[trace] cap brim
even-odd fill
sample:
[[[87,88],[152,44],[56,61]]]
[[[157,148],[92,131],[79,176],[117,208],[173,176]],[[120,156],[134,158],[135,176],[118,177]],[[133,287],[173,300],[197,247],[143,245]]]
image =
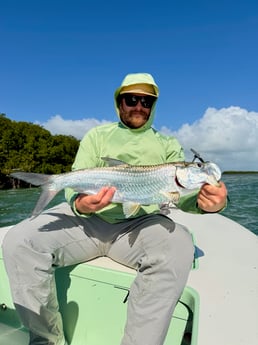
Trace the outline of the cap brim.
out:
[[[147,95],[157,98],[157,95],[154,94],[146,91],[144,91],[141,89],[132,89],[130,90],[121,90],[119,94],[126,94],[131,93],[136,94]]]

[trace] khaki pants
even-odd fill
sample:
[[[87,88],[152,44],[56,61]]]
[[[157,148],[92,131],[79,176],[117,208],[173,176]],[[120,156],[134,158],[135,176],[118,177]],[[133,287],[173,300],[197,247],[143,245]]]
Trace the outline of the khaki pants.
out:
[[[31,220],[27,219],[12,228],[4,238],[3,247],[4,260],[9,278],[14,303],[23,323],[30,331],[30,345],[42,344],[49,345],[65,345],[61,316],[59,312],[55,286],[54,271],[56,267],[61,267],[84,262],[99,256],[107,256],[114,260],[137,270],[137,275],[130,289],[128,304],[127,320],[121,345],[162,345],[166,335],[175,306],[186,283],[193,259],[194,250],[190,233],[183,226],[176,224],[167,216],[160,214],[148,215],[116,224],[109,224],[95,216],[89,218],[79,217],[72,212],[68,204],[62,203]]]

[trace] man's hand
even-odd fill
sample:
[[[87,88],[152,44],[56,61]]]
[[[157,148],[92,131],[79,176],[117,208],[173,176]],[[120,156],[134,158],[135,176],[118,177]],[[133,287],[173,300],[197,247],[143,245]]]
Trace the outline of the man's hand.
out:
[[[95,195],[79,194],[76,199],[75,202],[75,206],[78,211],[78,212],[87,214],[88,213],[93,213],[101,209],[110,204],[116,190],[114,187],[104,187]]]
[[[226,205],[227,195],[227,190],[225,185],[223,182],[219,182],[219,186],[217,186],[206,184],[202,186],[198,195],[197,199],[198,207],[204,211],[207,212],[217,212],[221,210]]]

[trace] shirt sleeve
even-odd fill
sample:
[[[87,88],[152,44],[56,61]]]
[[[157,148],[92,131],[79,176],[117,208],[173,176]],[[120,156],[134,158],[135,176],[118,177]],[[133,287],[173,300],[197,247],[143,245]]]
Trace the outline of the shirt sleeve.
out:
[[[98,149],[97,149],[95,131],[91,129],[84,137],[81,141],[74,162],[72,166],[72,171],[89,168],[95,167],[101,165],[99,157]],[[66,200],[70,205],[75,213],[77,213],[76,209],[74,204],[75,200],[79,193],[75,191],[71,188],[65,188],[65,196]]]

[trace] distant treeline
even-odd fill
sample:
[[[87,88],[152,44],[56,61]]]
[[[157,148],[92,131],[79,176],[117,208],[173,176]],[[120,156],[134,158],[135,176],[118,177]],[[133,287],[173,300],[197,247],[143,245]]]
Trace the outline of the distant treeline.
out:
[[[223,174],[258,174],[258,171],[224,171]]]
[[[18,187],[16,181],[9,177],[10,173],[15,170],[20,170],[28,172],[33,172],[49,174],[56,174],[66,172],[71,170],[71,166],[78,148],[79,142],[74,136],[57,135],[53,135],[41,126],[26,122],[18,122],[8,119],[5,114],[0,113],[0,189],[7,188],[14,188]]]

